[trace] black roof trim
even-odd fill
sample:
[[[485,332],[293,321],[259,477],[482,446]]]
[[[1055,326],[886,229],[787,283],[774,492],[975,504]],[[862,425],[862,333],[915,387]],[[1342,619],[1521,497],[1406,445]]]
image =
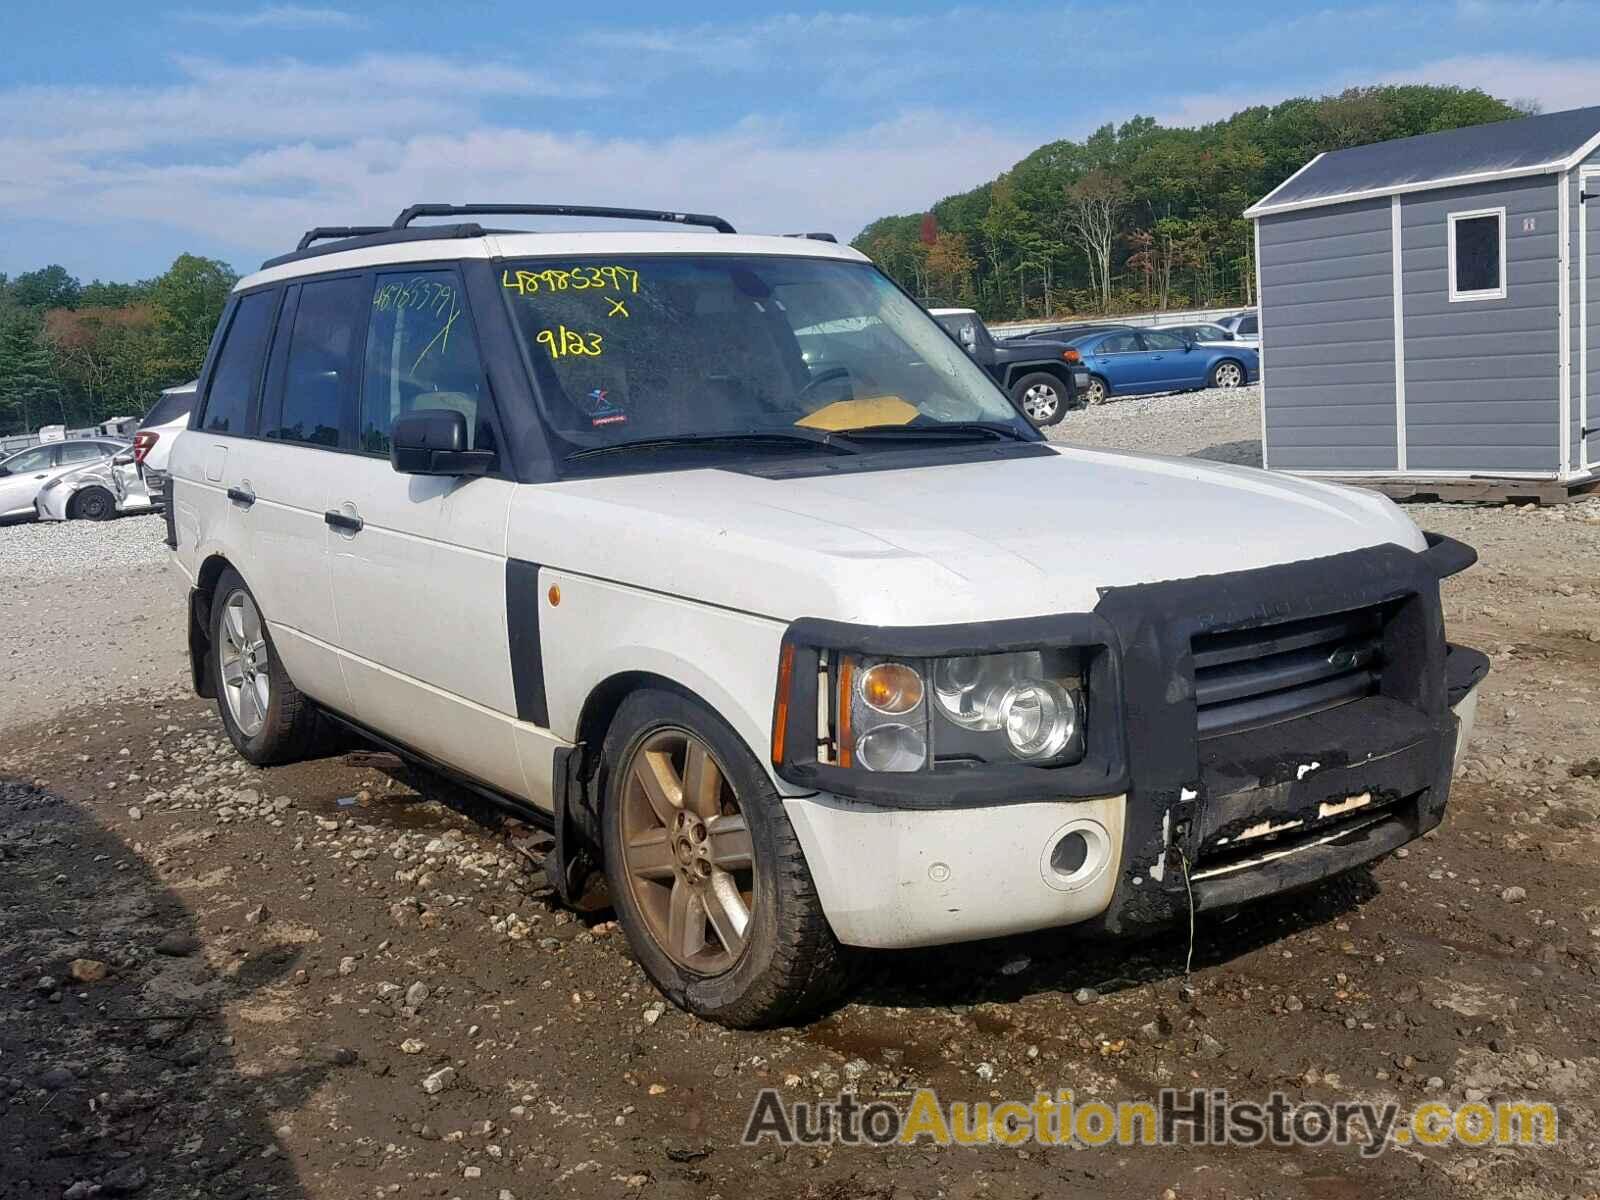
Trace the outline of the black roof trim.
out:
[[[512,232],[488,230],[475,223],[401,229],[389,227],[352,227],[357,228],[377,228],[376,232],[345,237],[319,245],[306,245],[302,248],[264,261],[260,269],[266,269],[294,262],[349,250],[417,241],[461,239],[479,237],[492,232]]]
[[[419,204],[408,207],[399,214],[393,223],[395,229],[404,229],[419,217],[494,215],[536,215],[637,220],[709,227],[721,233],[732,234],[737,232],[728,221],[716,215],[609,207],[532,204],[487,204],[483,205]]]
[[[303,251],[317,241],[333,239],[340,239],[386,232],[389,227],[383,226],[338,226],[334,227],[316,227],[303,234],[296,247],[296,251]]]

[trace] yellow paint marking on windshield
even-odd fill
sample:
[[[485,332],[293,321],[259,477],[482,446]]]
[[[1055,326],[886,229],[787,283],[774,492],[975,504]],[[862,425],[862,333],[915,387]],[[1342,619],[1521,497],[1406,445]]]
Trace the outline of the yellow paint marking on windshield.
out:
[[[886,395],[840,401],[824,406],[795,422],[795,426],[835,431],[840,431],[874,425],[906,425],[919,415],[919,410],[899,397]]]
[[[502,286],[523,295],[562,291],[607,290],[637,294],[639,290],[639,273],[633,269],[614,264],[565,268],[549,268],[539,271],[502,269]]]
[[[603,352],[603,335],[596,333],[586,333],[569,329],[562,324],[555,329],[538,330],[535,341],[546,348],[554,360],[565,356],[601,356]]]
[[[606,315],[609,317],[616,316],[628,318],[630,315],[622,299],[608,296],[605,298],[610,306],[610,308]]]

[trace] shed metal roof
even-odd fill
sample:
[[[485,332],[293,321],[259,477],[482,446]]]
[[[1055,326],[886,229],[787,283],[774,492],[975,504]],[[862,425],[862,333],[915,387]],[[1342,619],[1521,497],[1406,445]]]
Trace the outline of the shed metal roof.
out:
[[[1249,217],[1441,187],[1567,170],[1600,146],[1600,107],[1589,107],[1414,136],[1320,154],[1244,213]]]

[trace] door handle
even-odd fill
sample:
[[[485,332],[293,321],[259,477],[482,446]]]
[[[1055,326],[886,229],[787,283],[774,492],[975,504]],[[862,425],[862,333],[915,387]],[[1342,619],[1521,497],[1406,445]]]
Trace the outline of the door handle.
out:
[[[235,487],[227,488],[226,494],[229,500],[248,508],[257,500],[254,492]]]
[[[364,527],[364,521],[358,516],[353,516],[337,510],[329,510],[324,513],[325,524],[342,532],[357,533]]]

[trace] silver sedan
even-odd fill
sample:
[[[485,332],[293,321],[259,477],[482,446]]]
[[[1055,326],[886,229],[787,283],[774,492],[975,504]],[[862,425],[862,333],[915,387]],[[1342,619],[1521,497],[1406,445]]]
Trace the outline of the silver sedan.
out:
[[[105,520],[117,514],[148,510],[153,507],[150,494],[139,476],[130,448],[125,448],[115,456],[59,475],[46,482],[35,499],[36,514],[41,521],[59,521],[72,519]]]
[[[75,439],[38,445],[18,452],[0,461],[0,521],[36,515],[35,498],[52,479],[75,472],[87,465],[107,462],[111,457],[127,448],[127,442],[98,439]]]

